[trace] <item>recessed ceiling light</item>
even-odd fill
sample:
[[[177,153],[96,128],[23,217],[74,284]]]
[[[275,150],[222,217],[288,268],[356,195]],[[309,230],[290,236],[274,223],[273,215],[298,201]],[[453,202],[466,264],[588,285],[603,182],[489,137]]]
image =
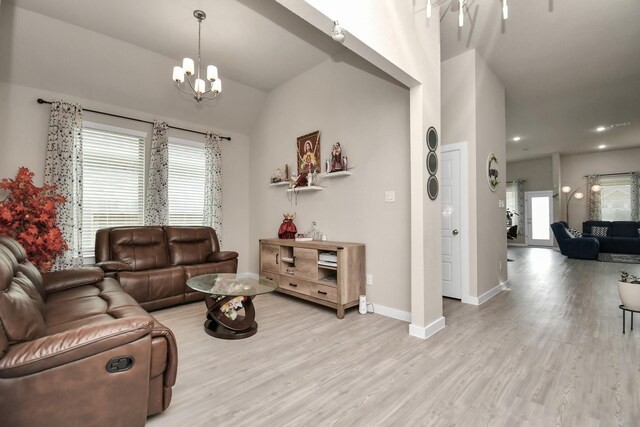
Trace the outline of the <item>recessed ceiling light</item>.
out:
[[[517,142],[521,140],[521,137],[519,136],[515,136],[513,139],[514,142]]]
[[[606,130],[606,127],[604,126],[600,126],[596,128],[597,133],[598,132],[602,132]]]
[[[597,147],[600,149],[603,149],[607,147],[605,146],[607,145],[601,144]]]

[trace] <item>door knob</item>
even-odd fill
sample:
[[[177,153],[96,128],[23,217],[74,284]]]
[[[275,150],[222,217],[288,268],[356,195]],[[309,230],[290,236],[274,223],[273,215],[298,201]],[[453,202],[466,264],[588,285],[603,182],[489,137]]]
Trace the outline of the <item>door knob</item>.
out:
[[[453,235],[458,235],[459,233],[458,229],[454,229],[452,232]]]

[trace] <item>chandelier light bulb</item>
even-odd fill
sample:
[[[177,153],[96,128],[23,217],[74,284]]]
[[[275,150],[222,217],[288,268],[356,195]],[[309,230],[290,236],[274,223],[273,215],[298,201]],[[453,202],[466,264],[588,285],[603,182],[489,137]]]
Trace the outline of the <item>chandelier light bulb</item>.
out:
[[[459,0],[459,8],[458,23],[459,27],[463,27],[464,23],[464,17],[463,10],[464,0]]]
[[[221,80],[217,79],[212,84],[212,88],[210,89],[214,92],[219,93],[222,91],[221,84]]]
[[[581,192],[576,192],[574,196],[577,199],[582,199],[584,196],[585,195]]]
[[[195,68],[194,64],[194,60],[190,58],[184,58],[183,61],[183,65],[182,67],[186,75],[193,75],[194,73]]]
[[[591,187],[591,191],[594,192],[600,192],[601,190],[601,186],[597,184],[595,184]]]
[[[562,192],[565,193],[565,194],[570,192],[571,191],[571,187],[569,186],[563,186],[561,189]]]
[[[216,66],[210,65],[207,68],[207,80],[211,81],[212,82],[218,79],[218,71]]]
[[[177,82],[182,83],[184,82],[184,70],[179,66],[174,66],[173,71],[173,80]]]
[[[426,10],[427,18],[431,18],[432,12],[432,5],[431,0],[427,0],[427,5]]]
[[[503,18],[504,20],[508,19],[508,0],[503,0],[503,5],[502,10]]]
[[[202,79],[196,79],[195,84],[194,90],[199,93],[201,94],[205,92],[205,81]]]

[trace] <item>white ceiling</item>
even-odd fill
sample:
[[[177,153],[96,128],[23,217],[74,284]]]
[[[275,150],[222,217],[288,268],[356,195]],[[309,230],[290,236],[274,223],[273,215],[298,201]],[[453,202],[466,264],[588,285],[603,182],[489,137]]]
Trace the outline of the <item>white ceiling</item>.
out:
[[[540,157],[556,152],[575,153],[598,151],[598,145],[605,144],[609,150],[640,145],[640,0],[553,0],[509,1],[509,19],[503,22],[501,15],[501,0],[469,0],[464,27],[460,30],[457,24],[458,0],[440,0],[442,59],[447,59],[475,47],[505,86],[507,101],[507,137],[522,136],[521,142],[507,142],[507,158],[513,160]],[[597,126],[630,121],[632,126],[610,129],[601,133],[594,132]]]
[[[606,144],[608,149],[640,146],[640,0],[550,0],[510,1],[510,18],[503,22],[501,18],[501,0],[468,0],[464,28],[457,27],[457,0],[434,0],[441,13],[442,60],[447,59],[475,47],[505,85],[507,100],[507,137],[521,135],[520,143],[507,142],[507,155],[509,160],[543,157],[555,152],[572,153],[596,151],[599,144]],[[175,59],[178,66],[184,56],[196,57],[197,22],[192,15],[193,10],[202,9],[209,15],[202,24],[202,62],[217,64],[222,80],[226,77],[264,91],[268,91],[335,55],[343,47],[275,2],[264,0],[55,0],[5,0],[5,2],[119,39]],[[630,121],[632,126],[615,128],[597,134],[594,127]],[[417,10],[427,0],[413,0]]]

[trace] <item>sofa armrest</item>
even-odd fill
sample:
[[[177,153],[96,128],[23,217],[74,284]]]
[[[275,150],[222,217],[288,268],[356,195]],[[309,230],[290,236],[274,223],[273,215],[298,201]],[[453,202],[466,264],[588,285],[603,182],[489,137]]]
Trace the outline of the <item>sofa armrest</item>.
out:
[[[44,289],[46,293],[54,292],[74,287],[95,283],[103,279],[104,277],[104,273],[101,269],[94,267],[89,267],[85,268],[73,269],[42,273]]]
[[[229,260],[235,259],[238,257],[238,253],[234,251],[219,251],[211,254],[207,259],[208,262],[221,262]]]
[[[105,273],[125,271],[133,271],[133,268],[128,264],[123,262],[117,261],[102,261],[104,262],[99,262],[95,264],[97,268],[98,267],[102,269]]]
[[[132,342],[150,334],[152,330],[153,320],[146,316],[134,316],[114,320],[113,322],[88,325],[56,334],[25,342],[11,346],[5,356],[0,359],[0,378],[16,378],[32,374],[66,364],[104,352]]]
[[[166,367],[163,378],[163,385],[166,387],[171,387],[175,384],[177,373],[178,357],[176,340],[172,331],[160,323],[156,320],[153,325],[152,334],[153,338],[159,337],[164,338],[167,342],[167,356]]]

